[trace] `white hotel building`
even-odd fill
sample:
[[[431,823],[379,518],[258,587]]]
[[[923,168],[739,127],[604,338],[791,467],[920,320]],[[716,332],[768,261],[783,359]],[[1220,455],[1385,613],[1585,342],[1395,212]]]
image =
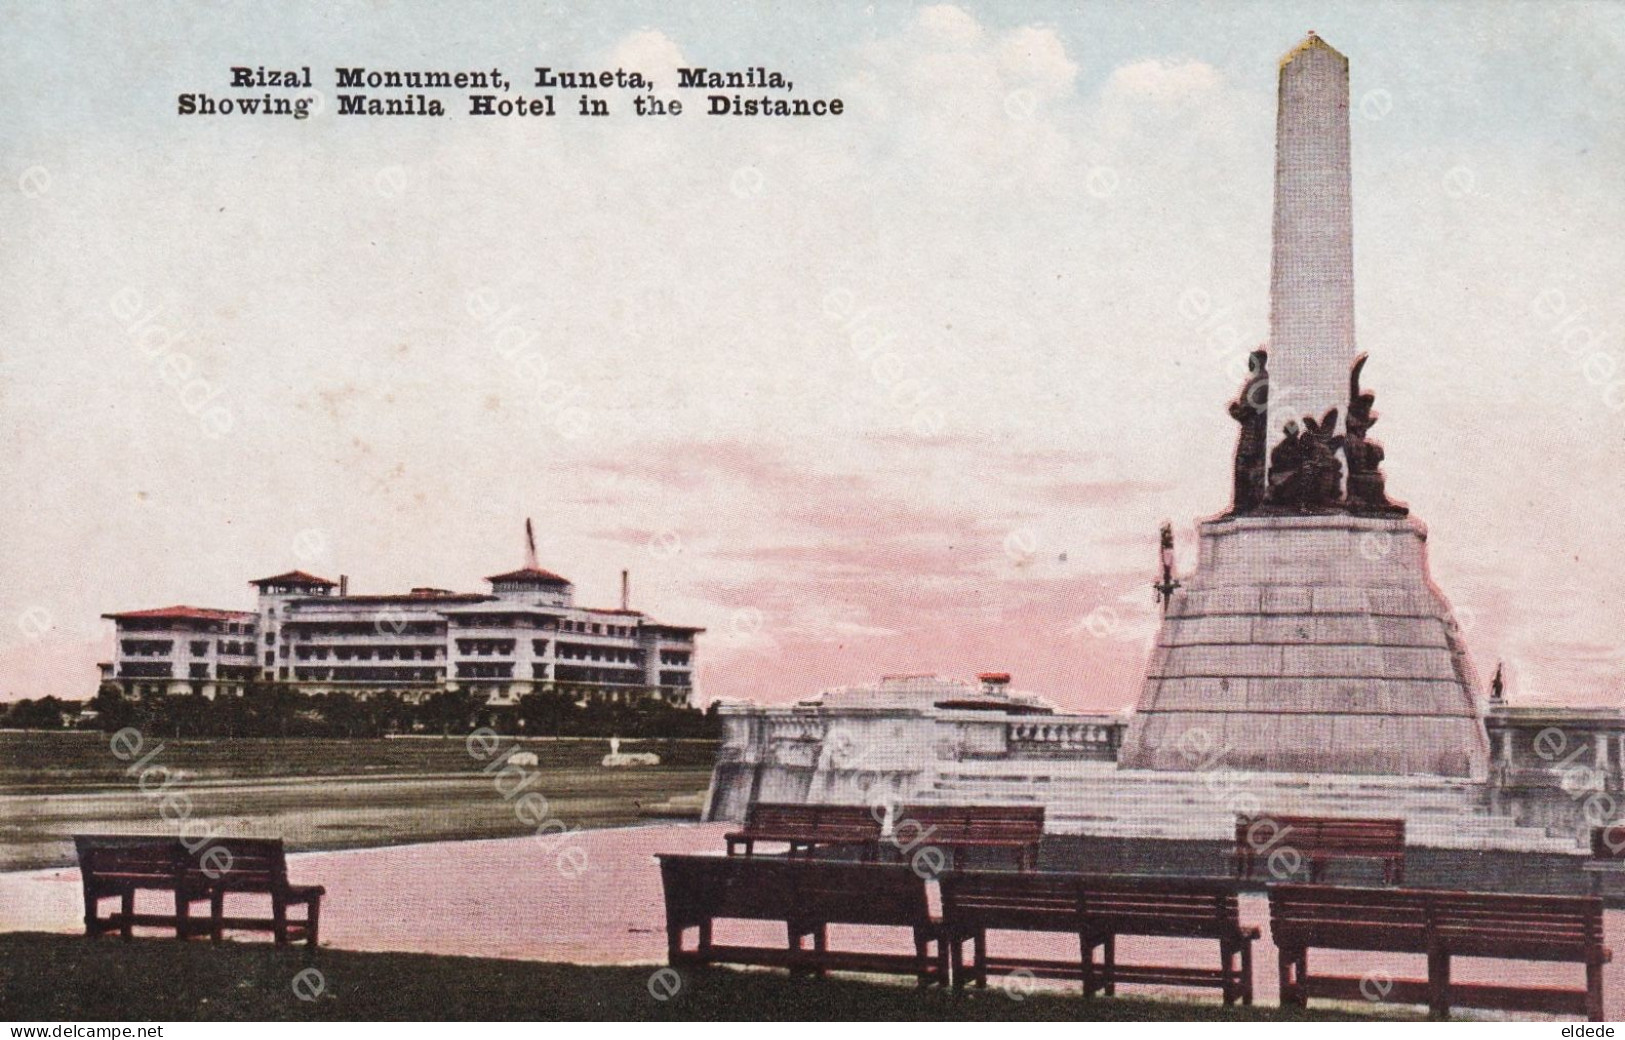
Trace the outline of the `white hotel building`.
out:
[[[636,701],[651,696],[682,707],[692,703],[695,639],[701,628],[663,624],[625,605],[618,609],[575,607],[571,581],[534,565],[489,577],[490,594],[457,593],[435,588],[415,588],[403,595],[349,595],[346,581],[334,582],[297,570],[249,582],[258,589],[257,610],[244,612],[181,606],[102,615],[116,623],[115,660],[101,664],[102,685],[132,699],[169,694],[239,695],[249,683],[281,683],[310,694],[341,690],[364,696],[393,691],[413,701],[442,690],[469,690],[493,705],[513,704],[530,692],[553,691],[588,700]]]

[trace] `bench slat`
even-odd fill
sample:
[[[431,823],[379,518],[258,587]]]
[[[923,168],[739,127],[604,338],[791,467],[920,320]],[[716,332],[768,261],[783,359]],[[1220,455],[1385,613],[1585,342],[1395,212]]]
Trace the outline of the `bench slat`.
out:
[[[93,936],[118,929],[128,937],[134,926],[174,926],[178,938],[212,931],[217,937],[223,928],[274,931],[279,943],[296,934],[316,946],[322,886],[292,886],[287,879],[285,853],[281,839],[217,838],[191,850],[176,837],[75,835],[84,896],[86,934]],[[102,900],[121,896],[127,903],[141,890],[173,892],[188,903],[209,899],[213,905],[207,915],[101,914]],[[305,918],[284,920],[279,927],[274,918],[228,918],[213,911],[225,895],[269,894],[275,913],[290,905],[306,907]]]
[[[1600,898],[1396,889],[1353,889],[1324,886],[1274,885],[1269,886],[1272,934],[1280,951],[1283,1003],[1303,1003],[1310,995],[1347,999],[1372,996],[1359,990],[1360,979],[1306,975],[1306,950],[1318,948],[1428,954],[1430,977],[1441,984],[1394,983],[1385,998],[1391,1002],[1425,1002],[1438,1014],[1447,1014],[1450,1006],[1579,1013],[1595,1019],[1602,1015],[1602,965],[1612,956],[1603,944],[1603,910]],[[1458,956],[1509,960],[1581,963],[1587,965],[1587,988],[1580,990],[1527,986],[1448,983],[1449,960]]]

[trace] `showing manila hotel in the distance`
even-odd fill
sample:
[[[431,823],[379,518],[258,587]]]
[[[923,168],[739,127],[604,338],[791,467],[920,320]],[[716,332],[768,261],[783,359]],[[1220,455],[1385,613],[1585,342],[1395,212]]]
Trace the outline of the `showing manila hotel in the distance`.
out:
[[[1464,626],[1430,570],[1430,549],[1466,537],[1424,500],[1403,497],[1452,457],[1379,424],[1378,395],[1397,414],[1404,344],[1356,330],[1350,60],[1312,30],[1286,53],[1251,56],[1276,77],[1272,214],[1265,228],[1262,135],[1254,242],[1269,241],[1268,334],[1193,416],[1149,409],[1212,439],[1212,514],[1195,521],[1194,565],[1180,555],[1175,525],[1143,513],[1145,669],[1119,689],[1079,660],[1072,689],[1023,689],[1057,630],[997,616],[997,658],[957,647],[970,677],[885,673],[836,626],[824,626],[817,658],[768,639],[709,643],[707,664],[754,698],[723,701],[696,687],[699,626],[661,622],[636,609],[624,569],[618,607],[578,607],[572,581],[543,567],[527,520],[523,566],[488,576],[489,591],[351,592],[349,576],[293,570],[251,580],[253,608],[107,604],[117,647],[74,734],[5,734],[26,784],[0,860],[0,902],[27,908],[29,929],[84,930],[88,941],[38,960],[50,1012],[122,985],[125,993],[216,994],[212,1008],[270,1007],[273,1018],[306,1014],[284,995],[294,968],[320,965],[335,981],[312,1015],[391,1018],[399,1003],[444,1017],[961,1019],[1266,1017],[1260,1009],[1134,1006],[1118,986],[1211,989],[1227,1005],[1263,1003],[1385,1018],[1372,1005],[1617,1017],[1625,992],[1607,945],[1625,890],[1625,709],[1554,705],[1507,688],[1494,634]],[[789,552],[743,553],[719,537],[714,557],[772,563],[768,582],[707,580],[700,552],[669,562],[689,585],[758,615],[802,593],[819,610],[881,580],[844,562],[893,551],[868,531],[947,532],[928,509],[910,508],[804,537]],[[1000,517],[997,423],[958,438],[981,465],[933,469],[936,490]],[[225,932],[262,932],[309,949],[241,982],[213,966],[243,951],[222,943]],[[799,521],[835,502],[798,470],[782,485],[752,466],[741,480],[757,496],[792,500]],[[910,598],[943,572],[923,567],[880,592],[942,633],[945,596]],[[1132,343],[1138,366],[1190,374],[1189,342]],[[685,470],[672,497],[718,518],[729,493]],[[1106,582],[1070,571],[1055,602],[1098,603]],[[90,940],[139,927],[172,929],[171,947]],[[1497,407],[1474,437],[1518,438],[1519,410]],[[245,853],[240,871],[201,879],[210,848]],[[1056,254],[1085,255],[1056,222],[1033,218]],[[229,916],[226,895],[270,900],[270,918]],[[1019,474],[1034,486],[1061,487],[1065,465],[1041,462]],[[969,589],[986,558],[963,553],[944,566]],[[1060,521],[1107,547],[1090,523],[1079,498]],[[1379,270],[1399,248],[1375,234],[1361,246]],[[931,669],[954,640],[937,633],[913,663]],[[918,986],[870,986],[832,973],[903,976]],[[175,908],[137,913],[139,887]],[[1474,362],[1515,370],[1522,360],[1483,351]],[[1077,442],[1042,457],[1085,456],[1096,445]],[[975,343],[987,357],[1022,334]],[[618,517],[617,545],[643,531]],[[1254,946],[1279,969],[1254,972]],[[1134,476],[1161,476],[1141,457]]]
[[[1286,813],[1345,815],[1353,808],[1406,820],[1410,841],[1442,848],[1576,853],[1588,847],[1590,826],[1614,820],[1605,803],[1572,797],[1566,766],[1581,752],[1603,792],[1625,788],[1625,714],[1614,708],[1517,707],[1507,702],[1499,668],[1484,681],[1445,596],[1428,575],[1426,525],[1389,493],[1375,401],[1355,332],[1349,60],[1312,31],[1279,64],[1267,343],[1254,350],[1236,399],[1213,411],[1214,436],[1236,431],[1232,502],[1222,514],[1198,523],[1198,566],[1177,575],[1171,526],[1164,526],[1154,589],[1163,614],[1132,713],[1066,714],[1038,694],[1013,692],[1010,673],[989,671],[974,682],[919,673],[827,690],[789,706],[744,702],[711,704],[723,727],[702,816],[741,820],[758,804],[886,800],[1041,803],[1049,833],[1144,838],[1222,839],[1238,807],[1212,782],[1215,772],[1247,776],[1247,803]],[[524,567],[489,577],[489,594],[419,588],[393,595],[352,595],[347,584],[296,570],[249,582],[259,593],[254,611],[183,606],[114,612],[116,656],[102,667],[101,697],[139,703],[178,693],[219,699],[266,686],[307,695],[395,696],[414,704],[456,693],[466,721],[491,720],[541,694],[589,703],[693,708],[696,640],[702,628],[662,623],[630,607],[626,573],[618,609],[576,607],[571,582],[539,566],[529,523]],[[775,701],[798,696],[796,675],[784,674]],[[1555,757],[1546,738],[1555,731],[1565,744]]]
[[[116,626],[115,659],[102,665],[102,691],[132,701],[193,694],[208,698],[241,696],[250,685],[275,685],[306,695],[346,693],[362,698],[391,693],[414,705],[436,693],[465,691],[477,708],[509,708],[528,695],[545,692],[584,702],[635,703],[652,699],[674,707],[690,707],[694,693],[695,641],[702,628],[661,623],[630,606],[630,575],[623,570],[621,604],[614,609],[576,606],[572,581],[539,566],[531,525],[526,521],[527,553],[523,568],[489,576],[490,593],[468,593],[421,586],[400,594],[351,594],[345,575],[336,582],[297,569],[248,582],[258,593],[254,611],[179,606],[106,613]]]

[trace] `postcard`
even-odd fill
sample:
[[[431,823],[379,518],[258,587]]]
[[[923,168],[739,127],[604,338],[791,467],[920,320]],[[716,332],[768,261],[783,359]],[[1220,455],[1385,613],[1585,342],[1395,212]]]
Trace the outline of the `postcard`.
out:
[[[12,495],[0,523],[0,1006],[13,1037],[187,1037],[217,1021],[379,1032],[433,1023],[752,1022],[1038,1022],[1134,1023],[1496,1021],[1599,1037],[1625,1009],[1625,718],[1622,310],[1625,8],[1616,3],[823,2],[337,3],[116,5],[17,1],[0,7],[1,479]]]

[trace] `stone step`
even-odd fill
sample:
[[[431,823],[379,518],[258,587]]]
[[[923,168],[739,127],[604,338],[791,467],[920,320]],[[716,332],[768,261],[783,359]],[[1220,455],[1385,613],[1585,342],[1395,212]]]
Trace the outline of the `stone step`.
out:
[[[1055,833],[1131,838],[1231,840],[1236,805],[1259,805],[1294,814],[1403,816],[1411,843],[1429,847],[1579,854],[1576,841],[1490,813],[1482,803],[1482,786],[1430,777],[1299,776],[1288,774],[1238,775],[1233,784],[1204,773],[1159,773],[1117,770],[1109,763],[1084,762],[1024,763],[970,761],[945,768],[932,785],[914,796],[917,800],[961,804],[980,802],[1043,804],[1048,808],[1047,829]]]

